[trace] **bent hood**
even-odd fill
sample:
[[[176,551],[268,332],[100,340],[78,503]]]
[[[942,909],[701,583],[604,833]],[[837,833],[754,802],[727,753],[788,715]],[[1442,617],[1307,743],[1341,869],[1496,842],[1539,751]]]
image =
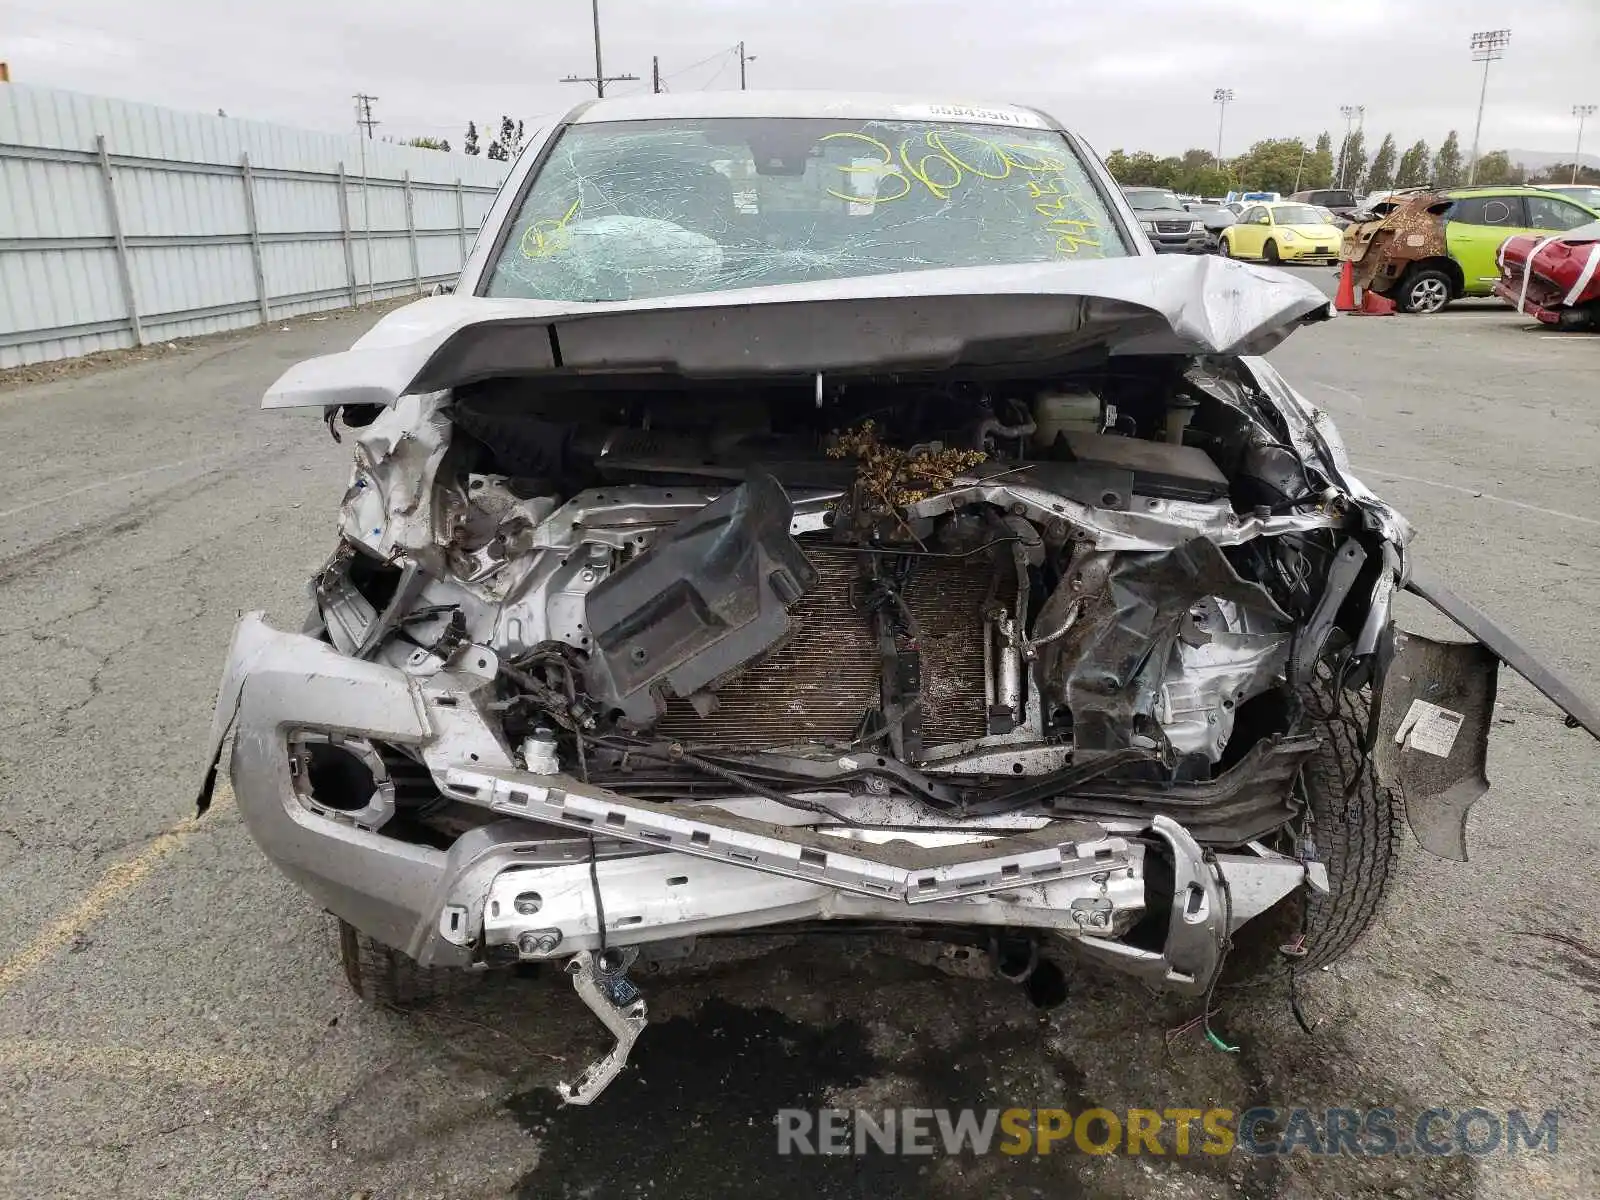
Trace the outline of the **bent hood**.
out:
[[[964,367],[1040,367],[1090,351],[1112,354],[1260,354],[1278,344],[1303,321],[1329,315],[1328,300],[1314,285],[1279,271],[1211,257],[1142,256],[1123,259],[935,270],[609,303],[453,296],[426,298],[388,315],[345,352],[307,360],[289,369],[264,396],[263,408],[393,403],[400,395],[445,389],[492,377],[551,373],[660,373],[694,378],[937,370]]]

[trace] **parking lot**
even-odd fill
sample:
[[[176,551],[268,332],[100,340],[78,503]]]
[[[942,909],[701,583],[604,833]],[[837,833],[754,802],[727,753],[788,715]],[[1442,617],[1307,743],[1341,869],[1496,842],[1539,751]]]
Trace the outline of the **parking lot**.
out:
[[[1518,678],[1504,674],[1489,769],[1494,788],[1472,813],[1468,865],[1429,860],[1408,841],[1404,876],[1382,925],[1345,961],[1300,989],[1314,1037],[1299,1029],[1282,992],[1220,992],[1218,1025],[1240,1049],[1226,1054],[1194,1034],[1166,1038],[1195,1008],[1116,980],[1074,974],[1068,1004],[1043,1014],[1010,984],[959,980],[840,941],[788,946],[670,982],[642,980],[653,1018],[628,1071],[592,1110],[560,1109],[550,1088],[600,1049],[604,1034],[560,980],[504,979],[470,1000],[408,1017],[361,1007],[343,984],[328,920],[258,854],[227,799],[197,822],[192,802],[218,674],[236,614],[261,607],[279,624],[301,619],[305,580],[327,554],[349,457],[312,414],[259,411],[262,389],[292,361],[346,346],[372,318],[352,312],[209,342],[126,365],[0,390],[6,488],[0,500],[0,880],[0,1193],[19,1196],[548,1197],[1230,1196],[1586,1197],[1600,1174],[1600,925],[1595,916],[1600,748]],[[1593,694],[1600,671],[1600,416],[1594,389],[1600,337],[1547,335],[1497,304],[1475,302],[1430,318],[1342,319],[1299,333],[1271,356],[1296,387],[1337,416],[1361,476],[1418,526],[1415,552]],[[773,1113],[817,1106],[1249,1108],[1252,1104],[1560,1111],[1559,1152],[1382,1159],[1106,1156],[778,1158]]]

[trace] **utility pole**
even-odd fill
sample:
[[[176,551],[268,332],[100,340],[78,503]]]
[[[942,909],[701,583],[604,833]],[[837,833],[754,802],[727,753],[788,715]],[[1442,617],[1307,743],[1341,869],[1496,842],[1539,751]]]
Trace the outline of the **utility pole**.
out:
[[[1584,123],[1587,117],[1596,113],[1598,107],[1592,103],[1585,105],[1574,105],[1572,111],[1574,116],[1578,117],[1578,131],[1571,178],[1570,183],[1577,184],[1581,158],[1581,149]]]
[[[638,76],[630,74],[609,77],[604,74],[598,0],[591,0],[595,59],[595,72],[593,76],[582,76],[570,75],[562,78],[561,82],[572,83],[592,83],[596,88],[598,98],[604,98],[606,84],[610,82],[629,81],[637,80]]]
[[[1505,47],[1509,42],[1512,31],[1508,29],[1473,32],[1470,41],[1473,61],[1481,61],[1484,65],[1480,97],[1468,173],[1468,185],[1474,182],[1479,153],[1479,142],[1486,97],[1489,64],[1503,57]]]
[[[1223,127],[1226,107],[1234,98],[1234,91],[1229,88],[1216,88],[1213,94],[1213,102],[1219,106],[1219,121],[1217,141],[1216,159],[1219,171],[1222,167]]]
[[[1349,152],[1352,135],[1352,125],[1358,122],[1364,122],[1364,105],[1343,105],[1339,111],[1346,121],[1346,131],[1340,154],[1339,188],[1343,190],[1346,186],[1346,180],[1350,170],[1350,156]]]
[[[652,94],[660,94],[662,90],[662,85],[659,64],[659,56],[652,55]]]
[[[755,61],[756,56],[746,54],[745,43],[742,39],[737,45],[737,52],[739,57],[740,77],[740,91],[747,90],[747,77],[746,66],[748,62]]]
[[[373,128],[378,122],[372,115],[371,106],[379,97],[359,92],[353,97],[356,102],[356,123],[359,130],[364,130],[365,138],[358,136],[362,185],[363,236],[368,277],[369,302],[375,301],[375,285],[370,215],[370,194],[368,182],[366,143],[373,138]]]

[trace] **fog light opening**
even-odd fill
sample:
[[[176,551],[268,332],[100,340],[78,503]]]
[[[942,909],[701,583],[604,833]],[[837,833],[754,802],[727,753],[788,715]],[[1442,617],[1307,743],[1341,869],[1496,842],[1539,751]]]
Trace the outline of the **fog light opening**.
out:
[[[305,748],[306,778],[312,799],[320,806],[339,812],[352,812],[367,808],[379,783],[372,770],[360,757],[343,747],[326,742],[311,742]]]

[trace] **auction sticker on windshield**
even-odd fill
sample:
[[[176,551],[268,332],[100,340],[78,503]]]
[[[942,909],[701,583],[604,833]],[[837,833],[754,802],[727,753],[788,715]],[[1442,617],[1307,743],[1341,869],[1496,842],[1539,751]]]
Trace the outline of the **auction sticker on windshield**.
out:
[[[894,105],[892,111],[896,118],[916,120],[942,120],[1009,125],[1032,128],[1048,128],[1047,124],[1038,114],[1022,109],[979,107],[944,104],[924,104],[920,105]]]

